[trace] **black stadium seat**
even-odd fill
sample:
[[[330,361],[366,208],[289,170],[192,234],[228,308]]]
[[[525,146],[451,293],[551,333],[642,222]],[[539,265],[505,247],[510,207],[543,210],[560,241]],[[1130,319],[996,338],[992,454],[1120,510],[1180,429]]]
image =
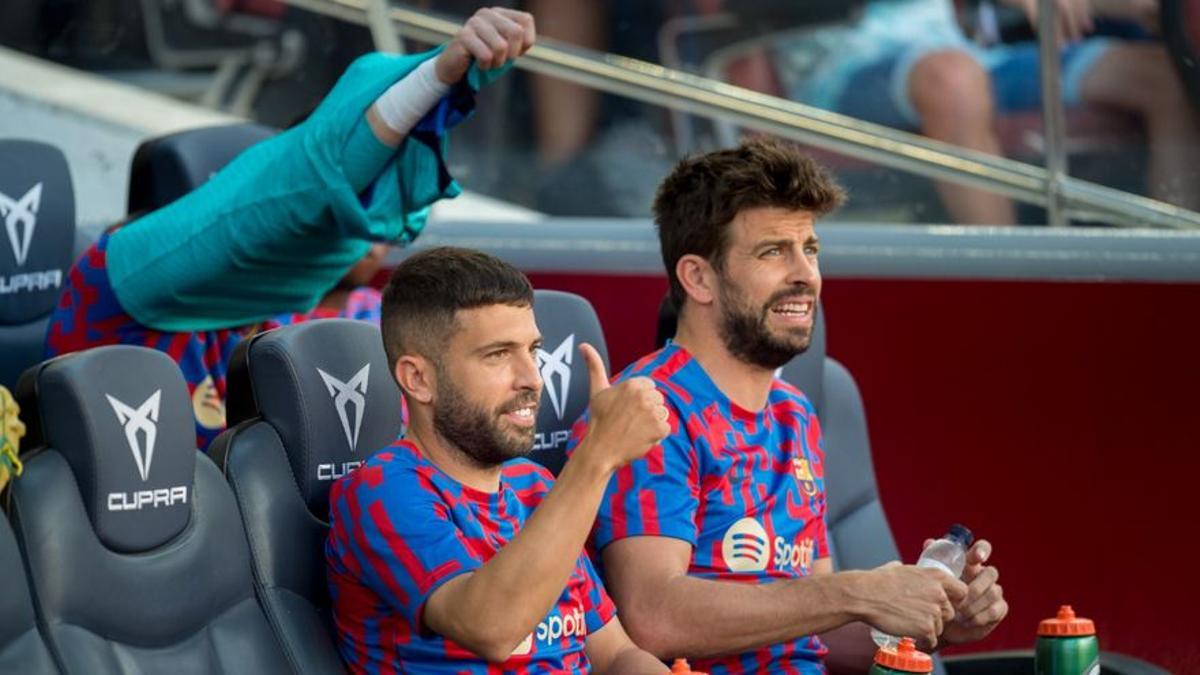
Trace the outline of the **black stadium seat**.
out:
[[[47,321],[65,283],[74,256],[76,221],[73,188],[67,162],[61,151],[44,143],[21,140],[0,140],[0,384],[13,390],[22,371],[42,360]]]
[[[544,387],[539,407],[534,449],[530,458],[545,466],[556,475],[565,463],[565,449],[572,425],[587,407],[590,396],[590,379],[586,365],[578,351],[579,344],[587,342],[597,349],[607,367],[608,355],[604,335],[595,311],[587,300],[575,294],[549,290],[536,290],[534,301],[536,321],[544,339],[544,346],[538,351],[537,360]]]
[[[37,628],[34,611],[18,546],[7,518],[0,514],[0,574],[4,575],[3,592],[0,592],[0,673],[22,673],[26,675],[47,675],[59,672]]]
[[[275,129],[254,123],[242,123],[186,130],[143,141],[135,153],[131,166],[127,209],[130,214],[157,209],[170,203],[201,185],[248,147],[275,134]]]
[[[330,319],[293,325],[260,334],[241,343],[232,358],[228,380],[230,427],[214,441],[209,454],[221,466],[236,496],[250,543],[257,593],[296,673],[329,673],[343,669],[334,645],[323,550],[328,528],[328,493],[333,480],[353,469],[374,452],[392,443],[402,432],[400,393],[389,370],[378,327],[367,322]]]
[[[31,454],[13,488],[13,524],[27,564],[40,627],[55,658],[66,673],[285,673],[291,670],[255,596],[247,541],[232,493],[215,465],[196,450],[191,402],[180,371],[170,357],[155,350],[130,346],[105,346],[50,360],[28,371],[21,379],[17,393],[30,426]]]

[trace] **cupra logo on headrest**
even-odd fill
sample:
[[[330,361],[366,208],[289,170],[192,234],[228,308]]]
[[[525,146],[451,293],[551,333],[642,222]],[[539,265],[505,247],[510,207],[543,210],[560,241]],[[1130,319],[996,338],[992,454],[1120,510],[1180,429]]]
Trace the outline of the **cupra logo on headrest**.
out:
[[[351,378],[346,383],[318,368],[316,369],[325,384],[336,408],[350,451],[355,451],[365,410],[365,396],[367,392],[370,365],[368,362]],[[354,404],[354,419],[352,430],[346,405]]]
[[[552,353],[538,348],[536,354],[539,370],[543,381],[546,394],[549,398],[557,417],[561,420],[565,415],[570,388],[571,376],[571,364],[573,359],[575,335],[570,333]]]
[[[160,388],[135,409],[108,394],[105,395],[123,428],[128,445],[137,465],[139,473],[144,482],[148,479],[155,447],[161,390]],[[139,443],[138,432],[141,432],[145,444]]]
[[[15,200],[0,192],[0,217],[4,218],[5,229],[18,267],[23,266],[27,258],[36,225],[37,212],[39,208],[43,184],[39,182],[20,198]]]

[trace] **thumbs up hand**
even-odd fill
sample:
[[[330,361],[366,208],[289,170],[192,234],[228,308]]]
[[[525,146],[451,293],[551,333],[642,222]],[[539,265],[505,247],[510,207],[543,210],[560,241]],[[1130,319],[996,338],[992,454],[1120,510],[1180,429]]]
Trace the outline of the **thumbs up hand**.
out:
[[[587,446],[587,451],[607,460],[605,464],[614,470],[645,455],[651,447],[663,440],[670,433],[669,414],[662,395],[648,377],[633,377],[610,387],[608,376],[600,355],[590,344],[582,343],[579,348],[588,368],[590,383],[590,418],[585,442],[580,447]]]

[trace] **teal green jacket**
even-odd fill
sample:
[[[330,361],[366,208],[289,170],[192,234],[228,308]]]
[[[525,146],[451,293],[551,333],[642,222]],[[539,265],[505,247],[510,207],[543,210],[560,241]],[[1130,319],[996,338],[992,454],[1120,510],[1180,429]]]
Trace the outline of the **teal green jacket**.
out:
[[[376,240],[406,244],[422,231],[431,203],[462,191],[445,170],[446,130],[470,114],[478,88],[499,76],[507,67],[481,73],[474,64],[465,79],[442,100],[393,151],[374,138],[363,118],[368,108],[386,89],[436,53],[441,49],[408,57],[372,53],[356,60],[306,122],[250,148],[197,189],[169,205],[129,223],[111,235],[106,261],[109,279],[122,308],[142,325],[159,330],[180,331],[212,330],[253,324],[281,313],[310,311]],[[383,171],[364,176],[355,161],[362,158],[363,140],[374,145],[373,153],[385,152]]]

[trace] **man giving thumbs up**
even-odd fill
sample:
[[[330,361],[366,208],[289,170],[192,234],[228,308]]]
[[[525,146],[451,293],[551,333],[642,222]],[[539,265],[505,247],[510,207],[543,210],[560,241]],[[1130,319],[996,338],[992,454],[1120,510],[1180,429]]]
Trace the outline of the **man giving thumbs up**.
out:
[[[521,457],[532,449],[541,387],[535,354],[543,342],[532,311],[533,289],[517,269],[487,254],[458,248],[436,248],[414,255],[396,268],[384,293],[381,327],[391,369],[407,400],[410,412],[409,436],[374,455],[366,464],[335,484],[331,493],[331,529],[326,550],[340,652],[353,671],[488,673],[497,671],[567,672],[663,673],[666,666],[631,643],[582,548],[608,481],[617,469],[640,457],[669,432],[663,398],[648,378],[632,378],[611,388],[600,355],[589,345],[579,346],[590,375],[592,423],[556,482],[546,470]]]

